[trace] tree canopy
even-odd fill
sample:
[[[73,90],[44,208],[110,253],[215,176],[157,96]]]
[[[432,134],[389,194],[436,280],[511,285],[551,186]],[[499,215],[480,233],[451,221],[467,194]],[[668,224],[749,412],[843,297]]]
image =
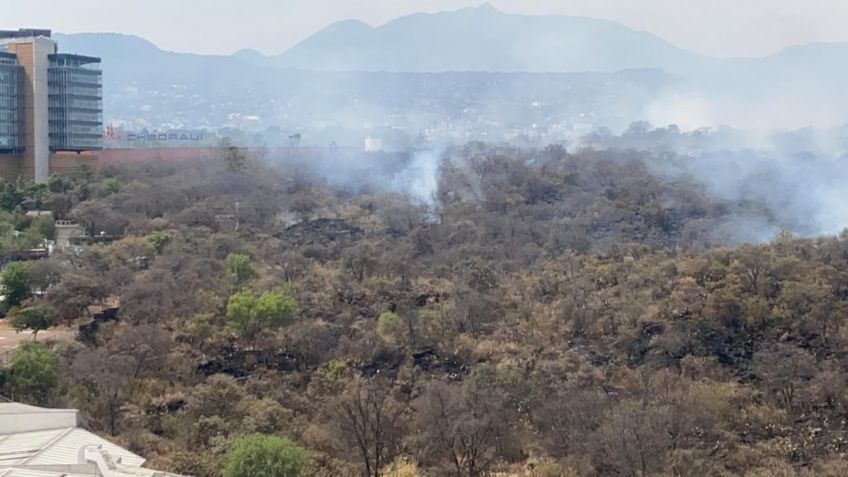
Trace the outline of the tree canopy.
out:
[[[48,305],[42,304],[37,304],[25,307],[15,311],[10,321],[13,328],[19,331],[26,330],[32,330],[35,339],[38,332],[52,328],[58,324],[58,315],[55,309]]]
[[[248,341],[252,340],[261,330],[276,330],[290,323],[298,313],[298,308],[295,300],[281,290],[275,290],[257,294],[251,291],[244,291],[235,293],[228,299],[226,316],[228,326],[239,332]]]
[[[4,296],[4,308],[7,310],[18,306],[31,296],[30,283],[30,278],[28,272],[30,264],[23,262],[13,262],[6,265],[0,274],[0,288]]]
[[[329,159],[306,150],[272,161],[251,160],[240,168],[221,154],[195,161],[148,161],[104,167],[39,188],[41,200],[100,236],[83,249],[24,264],[8,263],[0,280],[15,302],[7,317],[21,329],[40,330],[57,316],[81,329],[77,341],[42,340],[18,348],[1,371],[2,393],[24,401],[79,408],[89,429],[131,446],[161,469],[199,477],[250,475],[298,475],[320,477],[647,476],[718,475],[810,477],[847,475],[845,434],[848,328],[848,235],[800,237],[787,233],[752,238],[751,222],[773,231],[793,226],[756,194],[739,201],[715,193],[689,176],[668,175],[675,165],[691,158],[663,150],[522,148],[475,143],[446,149],[435,169],[428,201],[406,196],[405,170],[421,161],[413,155],[374,153],[343,174],[327,175]],[[36,226],[19,210],[36,199],[17,186],[0,193],[14,208],[0,211],[0,249]],[[371,177],[383,173],[398,180],[383,183]],[[648,135],[637,125],[629,135]]]
[[[39,405],[44,405],[48,403],[58,382],[58,365],[56,357],[46,345],[36,342],[25,342],[13,353],[7,372],[7,381],[4,389],[8,389],[10,397],[17,401]]]
[[[232,445],[226,456],[226,465],[223,472],[223,477],[296,477],[300,476],[309,459],[308,453],[289,439],[284,437],[256,434],[238,438]]]

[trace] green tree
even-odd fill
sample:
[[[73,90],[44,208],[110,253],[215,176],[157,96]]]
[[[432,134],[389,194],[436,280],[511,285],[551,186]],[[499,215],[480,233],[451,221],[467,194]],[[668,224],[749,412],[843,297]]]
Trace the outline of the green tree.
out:
[[[55,240],[56,236],[56,230],[55,221],[50,216],[42,215],[33,219],[33,220],[29,228],[38,232],[43,237],[49,240]]]
[[[17,186],[24,199],[30,199],[34,204],[35,209],[41,210],[44,206],[45,195],[47,194],[48,188],[46,184],[38,183],[32,181],[22,184],[19,182]]]
[[[236,253],[231,253],[227,256],[226,260],[228,271],[236,287],[240,288],[246,284],[247,282],[256,277],[256,273],[251,263],[251,259],[248,255]]]
[[[309,462],[309,453],[286,437],[271,436],[260,434],[254,434],[239,438],[233,444],[226,456],[226,465],[223,473],[224,477],[298,477],[303,469]]]
[[[16,238],[17,246],[18,250],[25,250],[29,249],[40,248],[44,246],[44,242],[45,236],[37,229],[30,227],[22,231]]]
[[[156,253],[161,255],[164,249],[173,239],[173,234],[169,232],[163,231],[156,231],[148,235],[147,239],[156,251]]]
[[[57,383],[57,360],[52,351],[44,344],[37,342],[26,342],[13,355],[8,371],[8,381],[7,386],[11,392],[13,400],[41,405],[45,404]]]
[[[402,338],[406,326],[403,319],[397,314],[393,312],[388,311],[383,313],[378,317],[377,330],[380,337],[389,342],[399,342]]]
[[[19,305],[25,300],[31,296],[29,273],[28,275],[29,264],[22,262],[12,262],[7,265],[0,275],[0,289],[5,297],[3,309],[3,312],[8,312],[8,310]]]
[[[73,188],[73,183],[68,179],[62,176],[53,174],[49,177],[47,185],[48,190],[54,193],[63,193]]]
[[[37,339],[37,332],[54,327],[58,324],[58,314],[55,309],[48,305],[43,305],[39,304],[37,305],[29,306],[16,311],[12,317],[10,323],[16,331],[33,330],[34,339]]]
[[[278,329],[291,322],[298,312],[297,302],[281,290],[274,290],[257,295],[250,291],[246,291],[235,293],[229,298],[226,315],[227,325],[236,330],[246,339],[252,341],[260,331],[265,329],[272,330]]]
[[[106,178],[102,180],[100,185],[103,190],[107,190],[111,193],[116,193],[120,192],[121,188],[121,184],[119,180],[113,177],[109,177],[111,178]]]
[[[23,203],[25,197],[22,191],[14,184],[3,181],[0,181],[0,208],[7,211],[12,212]]]

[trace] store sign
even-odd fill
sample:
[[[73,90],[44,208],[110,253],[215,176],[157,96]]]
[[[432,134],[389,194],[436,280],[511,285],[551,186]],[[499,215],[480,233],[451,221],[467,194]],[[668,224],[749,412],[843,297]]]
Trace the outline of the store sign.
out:
[[[125,140],[132,142],[141,141],[150,142],[161,141],[159,142],[170,141],[198,142],[204,140],[204,134],[199,132],[182,132],[178,133],[174,132],[170,133],[126,133]]]
[[[204,132],[198,131],[148,132],[119,132],[109,125],[104,133],[104,139],[108,141],[145,142],[200,142],[204,140],[205,136]]]

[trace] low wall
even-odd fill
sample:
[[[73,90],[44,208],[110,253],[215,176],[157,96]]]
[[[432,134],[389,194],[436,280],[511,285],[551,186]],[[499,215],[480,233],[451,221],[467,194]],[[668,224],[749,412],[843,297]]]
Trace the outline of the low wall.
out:
[[[144,161],[160,159],[167,161],[192,160],[203,159],[211,157],[218,152],[215,148],[172,148],[138,149],[121,148],[119,149],[106,149],[97,152],[96,165],[101,166],[118,163]]]
[[[20,171],[20,167],[23,161],[23,156],[20,154],[0,154],[0,177],[7,181],[14,182],[18,176]]]
[[[110,164],[159,159],[167,161],[192,160],[203,159],[215,157],[222,157],[224,153],[222,149],[214,147],[206,148],[153,148],[135,149],[125,148],[105,149],[97,153],[97,164],[101,166]],[[240,152],[249,158],[262,157],[298,157],[329,153],[341,154],[347,156],[353,156],[359,154],[366,154],[359,148],[297,147],[249,148],[239,148]]]

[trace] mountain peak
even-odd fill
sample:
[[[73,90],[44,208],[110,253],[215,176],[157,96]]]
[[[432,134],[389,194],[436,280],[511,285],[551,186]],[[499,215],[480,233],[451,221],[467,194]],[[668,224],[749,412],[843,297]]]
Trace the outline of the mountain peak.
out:
[[[474,15],[487,15],[504,14],[504,12],[499,9],[489,2],[485,2],[475,7],[472,6],[449,12],[442,12],[445,13],[470,13]]]
[[[613,22],[586,19],[581,17],[516,15],[503,12],[489,2],[448,12],[414,14],[402,17],[375,28],[370,27],[360,22],[338,22],[308,38],[277,58],[276,65],[311,70],[357,71],[436,72],[448,71],[551,72],[614,71],[633,68],[658,68],[674,71],[696,61],[695,55],[680,49],[652,35],[640,33]]]

